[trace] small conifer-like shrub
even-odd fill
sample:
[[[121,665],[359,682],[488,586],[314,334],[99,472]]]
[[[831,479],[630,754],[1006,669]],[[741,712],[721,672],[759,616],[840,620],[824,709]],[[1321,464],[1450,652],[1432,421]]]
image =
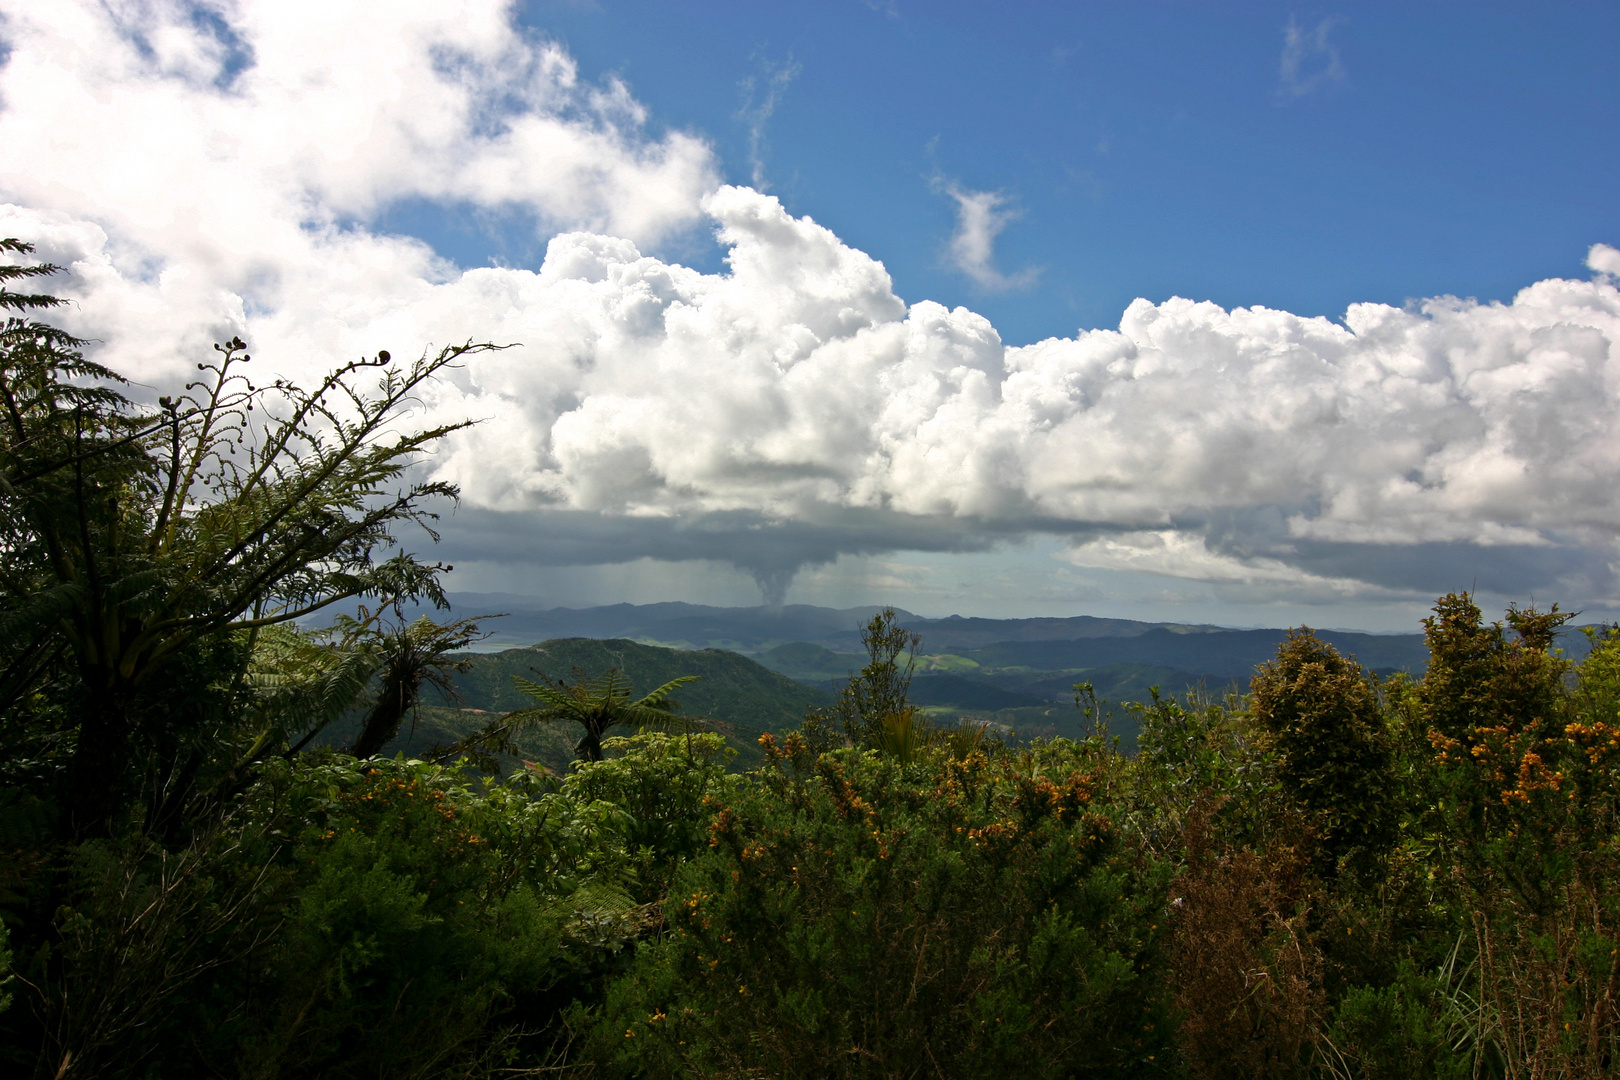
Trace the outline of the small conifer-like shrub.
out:
[[[1291,631],[1274,660],[1259,667],[1251,683],[1251,711],[1256,724],[1268,737],[1277,756],[1277,777],[1286,796],[1302,811],[1314,836],[1314,864],[1331,875],[1341,859],[1365,860],[1382,852],[1392,842],[1394,821],[1388,793],[1392,767],[1376,688],[1356,660],[1343,656],[1307,629]]]

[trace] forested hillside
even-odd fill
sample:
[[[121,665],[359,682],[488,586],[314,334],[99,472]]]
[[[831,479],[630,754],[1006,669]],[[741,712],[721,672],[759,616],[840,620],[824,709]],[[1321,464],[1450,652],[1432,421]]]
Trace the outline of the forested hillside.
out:
[[[680,689],[676,698],[683,714],[713,720],[736,756],[734,767],[752,766],[761,760],[758,739],[764,732],[778,732],[797,727],[809,709],[831,703],[832,694],[797,683],[738,654],[717,649],[676,650],[643,645],[630,641],[575,638],[548,641],[530,648],[464,656],[467,668],[453,676],[454,694],[465,708],[479,713],[506,712],[533,704],[514,686],[514,675],[533,679],[568,680],[613,669],[621,670],[635,688],[650,689],[686,675],[698,678]],[[558,754],[554,742],[538,748],[541,760],[562,771],[573,760],[570,752]],[[465,718],[459,724],[463,733],[470,728]]]
[[[798,726],[808,708],[828,704],[831,695],[802,685],[763,667],[736,653],[713,649],[683,651],[642,645],[632,641],[576,638],[547,641],[530,648],[467,656],[468,668],[454,677],[456,692],[467,706],[496,712],[514,709],[529,704],[511,682],[514,675],[555,679],[573,678],[576,670],[595,672],[614,667],[624,672],[636,686],[657,686],[684,675],[697,675],[698,680],[681,690],[680,701],[684,712],[708,717],[737,728],[740,737],[750,730],[756,743],[759,733]]]

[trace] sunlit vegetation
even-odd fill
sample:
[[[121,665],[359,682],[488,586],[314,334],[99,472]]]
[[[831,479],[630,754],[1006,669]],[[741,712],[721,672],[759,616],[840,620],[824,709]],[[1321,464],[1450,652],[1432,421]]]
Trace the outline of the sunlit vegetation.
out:
[[[724,721],[675,705],[699,686],[667,673],[638,682],[613,665],[577,674],[498,670],[508,702],[428,743],[433,688],[452,688],[476,625],[402,618],[407,602],[438,599],[440,567],[400,552],[397,529],[426,523],[455,490],[411,481],[411,462],[449,428],[411,428],[412,393],[476,345],[398,366],[385,354],[341,368],[314,388],[248,382],[244,345],[227,343],[184,395],[142,410],[66,335],[37,320],[55,300],[11,290],[51,269],[19,262],[0,271],[0,407],[0,777],[0,1067],[33,1077],[1433,1077],[1605,1077],[1620,1063],[1620,629],[1596,628],[1578,665],[1553,647],[1567,614],[1524,608],[1490,623],[1467,593],[1442,597],[1425,625],[1430,660],[1422,676],[1381,679],[1307,630],[1295,631],[1240,695],[1149,696],[1127,754],[1092,686],[1074,690],[1084,738],[1023,741],[927,712],[910,699],[919,643],[888,611],[864,628],[865,661],[836,698],[792,723],[756,717],[752,767],[736,763],[742,695],[722,696]],[[525,756],[539,733],[579,758],[563,770]],[[309,631],[299,617],[341,604],[356,613]]]

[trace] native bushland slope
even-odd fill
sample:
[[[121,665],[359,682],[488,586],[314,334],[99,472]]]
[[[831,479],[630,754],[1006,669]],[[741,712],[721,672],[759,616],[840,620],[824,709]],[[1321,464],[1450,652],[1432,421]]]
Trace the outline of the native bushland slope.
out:
[[[759,761],[758,735],[797,727],[809,709],[830,703],[831,694],[796,682],[736,653],[717,649],[679,650],[644,645],[630,640],[555,639],[528,648],[464,656],[466,669],[454,675],[454,694],[465,707],[489,713],[515,710],[531,704],[514,685],[513,676],[532,679],[573,680],[580,674],[619,669],[637,689],[650,689],[685,675],[698,677],[675,693],[683,714],[713,720],[744,765]],[[554,754],[545,760],[564,770],[573,757],[556,758]]]

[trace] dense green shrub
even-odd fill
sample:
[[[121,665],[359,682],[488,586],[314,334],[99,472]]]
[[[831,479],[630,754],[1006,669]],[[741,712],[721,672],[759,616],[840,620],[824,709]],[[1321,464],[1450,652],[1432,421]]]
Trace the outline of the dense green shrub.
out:
[[[1393,981],[1383,985],[1354,987],[1344,995],[1335,1012],[1327,1042],[1341,1062],[1358,1077],[1373,1080],[1468,1080],[1477,1075],[1470,1037],[1479,1025],[1478,1005],[1469,998],[1449,963],[1433,974],[1422,973],[1409,961],[1404,961]],[[1485,1075],[1499,1075],[1501,1059],[1490,1056],[1478,1063]]]
[[[562,791],[575,802],[612,804],[620,813],[618,825],[627,854],[635,866],[638,898],[650,902],[662,897],[675,866],[707,848],[711,797],[721,797],[735,788],[739,778],[727,775],[726,766],[736,753],[718,733],[678,735],[650,732],[628,737],[611,737],[603,740],[604,761],[583,764],[562,780]]]
[[[267,765],[226,823],[175,854],[140,839],[89,842],[76,848],[68,900],[54,915],[54,943],[27,960],[48,1040],[36,1058],[48,1076],[63,1062],[77,1062],[71,1075],[205,1074],[250,1077],[432,1076],[509,1041],[510,1031],[542,1029],[639,926],[612,933],[630,915],[633,873],[620,830],[625,815],[606,802],[578,802],[529,772],[486,787],[455,767],[327,753]],[[551,989],[569,983],[558,1001]]]
[[[1284,796],[1303,812],[1310,836],[1312,863],[1319,873],[1335,874],[1342,861],[1354,861],[1365,872],[1392,842],[1396,809],[1387,796],[1393,776],[1377,690],[1360,665],[1314,637],[1309,629],[1290,631],[1275,660],[1259,667],[1251,683],[1251,713],[1278,756],[1277,774]]]
[[[1142,835],[1154,851],[1176,862],[1185,858],[1192,829],[1219,835],[1224,843],[1243,845],[1266,844],[1279,824],[1279,810],[1283,807],[1277,755],[1250,715],[1245,699],[1233,695],[1219,702],[1191,693],[1184,701],[1162,697],[1155,687],[1150,701],[1133,706],[1140,729],[1136,755],[1128,770],[1132,829]]]
[[[1578,668],[1552,648],[1562,614],[1510,610],[1504,624],[1486,625],[1470,596],[1443,597],[1427,624],[1432,662],[1423,679],[1395,679],[1379,692],[1354,664],[1299,632],[1258,672],[1249,699],[1156,701],[1142,710],[1144,733],[1129,779],[1133,820],[1152,847],[1176,863],[1170,955],[1182,1066],[1196,1077],[1608,1076],[1620,1053],[1620,922],[1616,763],[1620,761],[1620,636],[1594,632],[1592,653]]]
[[[225,996],[249,1003],[221,1051],[244,1076],[432,1075],[453,1056],[467,1051],[516,996],[542,992],[564,973],[563,940],[570,899],[591,881],[613,882],[625,869],[610,807],[580,804],[541,789],[526,775],[480,792],[460,770],[407,761],[357,761],[344,755],[270,770],[249,798],[247,811],[285,812],[302,826],[279,855],[293,876],[280,932],[252,969],[229,973],[244,981]]]
[[[895,723],[903,724],[908,734],[921,732],[907,698],[915,667],[921,636],[900,626],[895,610],[887,608],[873,616],[861,629],[861,642],[868,655],[868,663],[846,683],[833,707],[809,710],[799,734],[809,748],[817,752],[847,745],[868,749],[878,748],[887,731],[892,740]]]
[[[1615,717],[1615,637],[1596,633],[1588,660],[1577,667],[1552,646],[1565,614],[1510,610],[1504,623],[1486,625],[1471,596],[1444,596],[1425,625],[1432,659],[1422,680],[1393,687],[1391,710],[1399,783],[1391,793],[1403,816],[1400,858],[1377,890],[1389,919],[1398,926],[1387,950],[1403,962],[1400,975],[1349,988],[1340,997],[1334,1029],[1366,1055],[1361,1071],[1395,1076],[1442,1032],[1450,1049],[1433,1056],[1432,1076],[1461,1068],[1476,1076],[1608,1076],[1620,1055],[1620,901],[1620,863],[1615,824],[1620,736]],[[1374,1038],[1370,1033],[1377,1015],[1399,1023],[1404,1035]],[[1399,889],[1400,868],[1406,880],[1422,887]]]
[[[813,758],[794,735],[784,747],[767,741],[769,762],[752,783],[715,809],[709,851],[678,872],[665,908],[670,932],[645,948],[601,1015],[593,1046],[627,1076],[771,1075],[785,1077],[1157,1075],[1169,1066],[1171,1024],[1158,959],[1165,900],[1161,873],[1130,848],[1084,772],[1031,776],[1004,758],[928,756],[908,764],[852,749]]]

